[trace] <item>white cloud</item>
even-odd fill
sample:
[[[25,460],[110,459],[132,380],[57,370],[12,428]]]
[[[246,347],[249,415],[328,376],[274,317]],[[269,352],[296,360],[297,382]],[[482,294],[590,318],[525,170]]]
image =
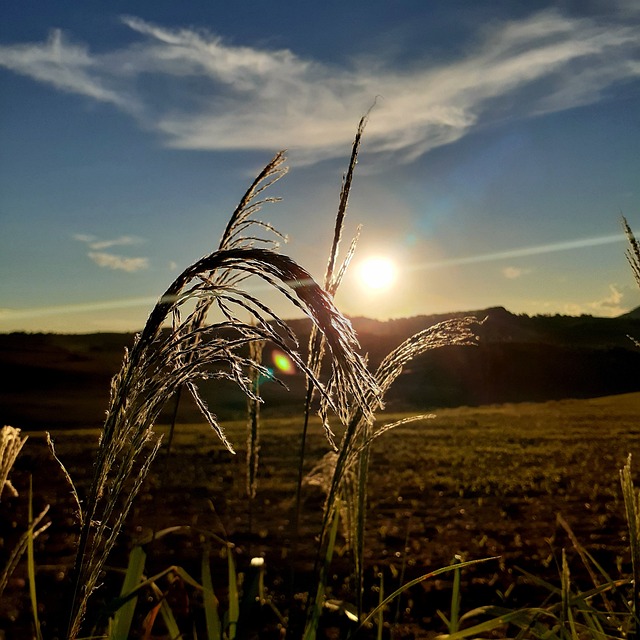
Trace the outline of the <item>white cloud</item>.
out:
[[[116,270],[122,270],[128,272],[133,272],[148,268],[149,264],[148,258],[144,257],[127,257],[109,253],[102,250],[117,246],[125,246],[137,244],[144,242],[142,238],[126,235],[116,238],[108,240],[99,240],[96,236],[89,234],[82,234],[78,233],[73,235],[74,239],[87,244],[91,251],[87,254],[90,259],[100,266]]]
[[[565,305],[565,311],[574,315],[587,314],[602,317],[615,317],[626,313],[639,305],[640,301],[639,293],[637,287],[625,286],[620,286],[613,284],[609,284],[609,294],[599,299],[581,304],[574,303]]]
[[[530,307],[552,313],[559,312],[564,314],[578,316],[584,314],[592,315],[598,317],[615,317],[627,313],[640,305],[640,292],[637,286],[609,284],[609,294],[597,299],[578,302],[574,301],[570,302],[558,300],[530,300]]]
[[[593,315],[614,316],[620,315],[629,310],[622,304],[624,296],[623,292],[616,285],[613,284],[609,285],[610,293],[611,294],[593,302],[588,303],[587,307]]]
[[[526,269],[510,266],[509,266],[502,269],[502,273],[505,278],[510,279],[517,279],[526,274],[530,273],[531,271],[530,269]]]
[[[88,257],[92,259],[97,265],[115,270],[122,270],[128,272],[133,272],[148,268],[149,264],[148,258],[144,257],[126,257],[104,252],[97,252],[93,251],[88,253]]]
[[[47,42],[0,47],[0,65],[56,87],[108,103],[136,116],[142,125],[164,135],[169,146],[188,149],[291,149],[308,162],[343,154],[352,137],[356,120],[372,103],[376,96],[382,96],[367,130],[367,150],[395,154],[408,162],[433,148],[457,140],[475,127],[502,117],[527,117],[546,112],[562,110],[602,99],[604,92],[617,84],[640,77],[638,58],[640,25],[628,19],[618,23],[566,17],[556,10],[546,10],[522,19],[485,28],[482,42],[463,58],[438,66],[417,59],[410,68],[397,69],[371,57],[337,67],[302,58],[290,51],[233,46],[214,34],[201,30],[164,28],[134,17],[123,17],[123,23],[142,38],[128,47],[94,55],[85,47],[70,43],[56,30]]]
[[[78,233],[73,235],[73,238],[78,241],[88,244],[89,248],[93,250],[100,250],[116,246],[125,246],[139,244],[145,242],[145,239],[135,236],[125,235],[117,238],[106,240],[99,240],[96,236],[89,234],[82,234]]]

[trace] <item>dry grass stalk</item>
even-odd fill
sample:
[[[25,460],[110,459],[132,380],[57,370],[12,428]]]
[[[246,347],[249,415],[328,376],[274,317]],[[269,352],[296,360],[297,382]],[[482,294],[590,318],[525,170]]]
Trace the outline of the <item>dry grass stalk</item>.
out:
[[[224,378],[235,381],[248,397],[259,400],[246,373],[253,368],[264,375],[265,368],[244,354],[252,343],[269,340],[285,352],[312,380],[327,405],[339,415],[347,415],[352,398],[359,404],[379,397],[375,381],[356,351],[357,342],[353,328],[334,306],[330,295],[314,282],[309,273],[288,257],[278,253],[268,246],[273,241],[250,234],[253,227],[270,231],[271,227],[250,218],[268,198],[256,202],[255,197],[282,175],[283,154],[278,154],[258,177],[241,201],[224,233],[220,249],[197,261],[176,278],[152,310],[144,329],[125,356],[121,370],[112,380],[110,401],[94,467],[94,476],[86,505],[74,572],[74,592],[69,638],[77,637],[86,612],[88,599],[97,586],[100,573],[121,529],[133,501],[160,446],[160,438],[153,434],[153,426],[164,404],[183,386],[192,394],[204,417],[229,451],[233,449],[216,417],[208,408],[198,389],[199,380]],[[270,309],[240,286],[249,276],[256,276],[272,286],[309,317],[324,336],[332,357],[332,382],[329,393],[298,356],[296,339],[284,322]],[[210,324],[208,316],[213,306],[224,320]],[[182,310],[188,302],[195,302],[194,309],[182,320]],[[167,321],[173,322],[171,332],[163,329]],[[242,320],[239,315],[249,316],[249,322]]]
[[[324,280],[324,287],[331,296],[335,296],[353,256],[361,228],[358,228],[341,266],[337,268],[338,255],[351,188],[362,138],[368,119],[368,113],[360,119],[353,145],[348,167],[343,179],[334,229],[334,234]],[[309,351],[308,360],[310,369],[318,376],[325,353],[324,337],[313,328],[309,340]],[[326,436],[333,449],[337,450],[334,439],[334,435],[327,420],[326,405],[321,407],[320,414],[322,418]],[[305,428],[303,432],[303,446],[313,397],[313,388],[308,385],[305,406]],[[374,412],[380,404],[379,398],[377,403],[370,406]],[[343,414],[340,419],[345,422],[348,416]]]
[[[629,247],[625,253],[637,283],[640,287],[640,244],[635,237],[624,215],[622,218],[622,224],[629,243]]]
[[[247,432],[248,430],[247,445],[247,484],[246,489],[248,498],[252,500],[256,497],[257,487],[257,476],[259,460],[260,443],[259,432],[260,410],[259,387],[260,389],[260,372],[257,368],[253,367],[249,369],[249,377],[251,386],[252,396],[247,398],[248,417]],[[256,341],[249,344],[250,351],[249,356],[252,361],[258,364],[262,364],[262,355],[265,341]]]
[[[464,317],[451,319],[432,326],[416,334],[404,342],[383,359],[375,374],[375,379],[378,387],[384,395],[401,373],[406,364],[419,355],[429,350],[445,346],[460,345],[477,345],[477,338],[470,328],[479,321],[474,317]],[[326,508],[330,508],[332,495],[338,493],[342,478],[347,469],[353,468],[363,448],[394,426],[404,423],[404,421],[374,428],[374,422],[356,408],[352,413],[340,444],[338,458]],[[423,415],[416,418],[422,419]]]
[[[13,486],[8,478],[10,472],[18,455],[29,436],[20,436],[21,430],[10,426],[4,426],[0,431],[0,500],[5,489],[14,497],[18,497],[18,493]]]
[[[21,436],[21,430],[10,426],[4,426],[0,431],[0,497],[6,487],[12,497],[17,497],[18,493],[9,480],[8,476],[20,452],[29,436]],[[15,546],[11,551],[4,567],[0,573],[0,598],[10,578],[28,547],[30,539],[33,540],[49,527],[51,523],[49,522],[39,526],[49,510],[49,504],[29,524],[28,529],[23,533]]]
[[[79,496],[76,488],[68,471],[56,453],[54,443],[49,432],[46,432],[46,443],[53,458],[57,463],[71,490],[71,494],[74,499],[77,511],[78,521],[81,527],[83,523],[83,512]]]
[[[46,505],[44,509],[30,522],[27,530],[23,533],[15,546],[11,551],[5,566],[0,573],[0,599],[8,583],[9,579],[17,567],[22,557],[27,550],[30,539],[34,540],[51,525],[51,521],[41,524],[44,518],[50,509],[50,505]]]
[[[394,427],[409,422],[404,420],[375,427],[373,417],[356,407],[351,413],[338,452],[327,456],[315,470],[315,484],[331,478],[327,491],[321,535],[321,549],[326,542],[330,524],[333,518],[336,504],[345,505],[347,511],[341,513],[346,527],[345,538],[353,552],[356,592],[360,609],[363,584],[363,554],[367,476],[369,447],[374,440]],[[432,326],[414,335],[399,346],[382,361],[375,374],[376,383],[383,397],[409,361],[426,351],[444,346],[459,345],[476,345],[477,338],[470,328],[479,321],[473,317],[451,319]],[[380,398],[377,396],[370,401],[378,403]]]

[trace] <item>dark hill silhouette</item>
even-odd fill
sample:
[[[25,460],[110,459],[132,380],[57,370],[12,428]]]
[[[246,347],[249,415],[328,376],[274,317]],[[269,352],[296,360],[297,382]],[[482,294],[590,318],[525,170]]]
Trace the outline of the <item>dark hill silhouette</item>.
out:
[[[413,334],[449,317],[472,315],[484,322],[477,327],[478,347],[447,347],[427,353],[413,361],[386,397],[389,410],[429,410],[437,407],[601,396],[640,390],[640,350],[628,336],[640,337],[640,314],[638,309],[617,318],[515,315],[500,307],[472,312],[422,316],[385,321],[357,318],[352,319],[364,353],[368,354],[370,365],[374,369],[386,354]],[[96,426],[102,423],[108,399],[110,379],[119,369],[125,347],[132,344],[134,335],[109,333],[76,335],[14,333],[0,335],[0,365],[7,374],[0,392],[0,423],[25,428],[51,428]],[[299,414],[302,401],[304,381],[300,375],[285,378],[291,393],[272,383],[262,386],[266,412]],[[245,399],[234,386],[210,383],[204,385],[203,392],[213,410],[222,418],[241,417],[245,410]],[[305,350],[310,325],[308,320],[293,320],[290,324],[300,339],[301,351]],[[197,411],[186,399],[180,405],[180,420],[200,421]],[[267,348],[264,361],[269,364],[270,352]]]
[[[627,313],[619,317],[623,318],[638,319],[640,318],[640,306],[632,310]]]

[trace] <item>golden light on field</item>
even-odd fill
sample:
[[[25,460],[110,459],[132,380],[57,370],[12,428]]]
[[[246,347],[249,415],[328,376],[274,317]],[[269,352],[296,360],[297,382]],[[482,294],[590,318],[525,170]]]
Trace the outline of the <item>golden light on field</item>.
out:
[[[357,270],[360,283],[368,289],[375,290],[382,290],[387,289],[395,282],[397,274],[397,268],[394,262],[390,258],[382,256],[375,256],[364,260],[358,265]]]

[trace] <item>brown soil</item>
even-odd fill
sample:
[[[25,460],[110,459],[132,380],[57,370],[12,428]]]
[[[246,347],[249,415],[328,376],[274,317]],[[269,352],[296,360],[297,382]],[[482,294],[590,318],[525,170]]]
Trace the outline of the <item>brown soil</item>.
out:
[[[365,607],[375,604],[382,573],[385,593],[391,593],[401,583],[450,563],[457,554],[465,560],[500,556],[463,572],[463,610],[490,603],[517,606],[540,603],[543,594],[525,578],[520,568],[558,584],[561,550],[566,547],[575,584],[590,582],[568,532],[555,519],[561,513],[577,538],[614,579],[628,571],[626,528],[617,472],[630,452],[640,456],[639,394],[611,398],[442,411],[437,419],[402,428],[381,438],[372,451],[368,500],[369,508],[365,546],[366,578]],[[314,590],[313,571],[324,496],[316,490],[306,488],[296,556],[292,528],[299,426],[295,421],[274,420],[263,425],[259,494],[250,506],[245,494],[245,465],[242,449],[236,457],[226,453],[205,425],[181,426],[169,454],[162,450],[129,517],[127,529],[104,577],[104,587],[95,597],[91,615],[118,592],[131,544],[167,527],[183,528],[146,544],[148,575],[177,564],[199,581],[203,547],[210,544],[215,587],[224,608],[227,572],[222,543],[212,542],[211,533],[234,543],[238,570],[248,577],[250,557],[263,556],[266,562],[266,586],[273,603],[283,611],[291,601],[291,568],[295,568],[295,594]],[[45,638],[63,638],[66,621],[65,600],[77,531],[73,502],[62,474],[46,448],[42,433],[32,434],[11,475],[21,497],[3,499],[0,508],[3,562],[26,525],[29,475],[33,480],[34,512],[49,504],[51,527],[36,540],[38,600]],[[450,609],[451,579],[446,576],[416,585],[385,613],[388,638],[426,638],[445,629],[436,612]],[[54,433],[58,453],[84,496],[90,479],[92,457],[98,435],[96,430]],[[30,637],[31,619],[25,564],[14,573],[0,607],[0,624],[10,637]],[[351,602],[350,555],[341,537],[330,580],[332,598]],[[176,612],[189,616],[198,602],[198,594],[178,580],[171,586],[162,580]],[[253,627],[264,630],[259,637],[277,637],[277,619],[267,606],[252,613]],[[307,469],[328,450],[318,427],[313,430],[307,446]],[[330,638],[348,623],[340,612],[327,615],[322,634]],[[237,444],[244,442],[244,423],[229,425],[230,438]],[[290,612],[294,626],[300,622],[302,597]]]

